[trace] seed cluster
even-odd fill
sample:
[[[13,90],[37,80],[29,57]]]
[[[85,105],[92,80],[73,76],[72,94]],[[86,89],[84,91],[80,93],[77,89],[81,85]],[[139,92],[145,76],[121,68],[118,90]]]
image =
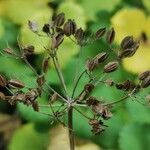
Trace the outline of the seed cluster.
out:
[[[112,73],[119,69],[121,64],[121,60],[127,57],[131,57],[135,54],[138,49],[139,45],[139,41],[135,40],[132,36],[127,36],[121,41],[120,45],[120,49],[113,60],[109,60],[109,52],[104,51],[99,53],[94,57],[87,59],[84,70],[77,80],[75,84],[72,92],[72,96],[68,95],[67,89],[61,68],[59,62],[57,55],[57,51],[59,51],[60,45],[63,45],[64,38],[68,38],[74,42],[81,47],[89,43],[89,38],[84,30],[76,24],[75,20],[71,19],[66,20],[64,12],[56,15],[53,20],[43,25],[41,34],[38,26],[34,21],[29,21],[28,24],[30,30],[39,36],[45,36],[51,40],[51,44],[49,48],[45,48],[46,57],[43,60],[40,74],[34,69],[27,59],[29,55],[33,55],[35,49],[33,45],[28,45],[20,47],[20,54],[16,54],[13,49],[9,48],[5,48],[3,51],[6,55],[10,55],[23,60],[30,68],[33,72],[36,77],[36,81],[37,85],[36,88],[27,88],[25,83],[17,79],[8,79],[4,74],[0,74],[0,99],[14,105],[18,102],[20,102],[28,106],[32,106],[35,111],[40,111],[40,107],[38,103],[38,97],[42,96],[42,93],[45,92],[43,86],[47,85],[49,95],[48,104],[47,104],[52,110],[54,118],[62,124],[61,117],[65,114],[71,109],[76,110],[81,114],[88,119],[88,122],[92,129],[91,130],[95,135],[100,134],[108,126],[103,123],[113,116],[112,111],[114,104],[118,103],[138,93],[145,88],[148,88],[150,85],[150,70],[144,72],[138,75],[138,80],[136,83],[128,78],[124,81],[119,82],[113,81],[110,77]],[[93,92],[98,84],[106,85],[121,90],[125,93],[125,97],[118,100],[107,104],[103,98],[99,98],[92,96]],[[97,41],[104,37],[106,42],[109,46],[113,44],[116,34],[114,28],[108,29],[108,31],[105,27],[99,29],[90,37],[93,41]],[[50,68],[49,64],[51,60],[55,68],[63,90],[63,92],[58,92],[52,88],[52,87],[48,82],[45,77]],[[81,91],[76,95],[76,90],[79,82],[85,75],[88,77],[88,81],[83,87]],[[90,117],[83,113],[78,106],[82,106],[91,111],[93,113]],[[53,107],[58,100],[61,104],[56,112]],[[94,71],[99,69],[102,74],[94,77]],[[29,89],[24,93],[24,88]],[[146,99],[149,99],[148,95]]]

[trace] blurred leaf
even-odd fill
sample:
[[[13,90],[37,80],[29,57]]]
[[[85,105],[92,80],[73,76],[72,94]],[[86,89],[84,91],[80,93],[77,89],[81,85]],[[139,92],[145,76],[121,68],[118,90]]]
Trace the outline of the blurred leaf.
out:
[[[144,7],[148,10],[146,11],[150,12],[150,1],[148,0],[142,0]]]
[[[136,103],[136,99],[140,101],[141,101],[142,98],[141,98],[137,96],[137,99],[136,97],[135,101],[129,100],[131,101],[127,101],[126,105],[129,115],[130,119],[134,121],[134,122],[143,123],[150,123],[150,117],[149,119],[150,113],[150,109],[145,106],[144,106],[137,102]]]
[[[149,125],[141,125],[133,123],[134,124],[129,124],[125,125],[123,129],[120,134],[119,145],[121,150],[130,150],[128,149],[137,150],[141,150],[148,149],[146,150],[150,149],[150,129]]]
[[[8,150],[27,150],[25,149],[32,150],[39,150],[46,149],[46,147],[48,139],[48,133],[46,132],[41,133],[37,132],[34,128],[34,124],[27,124],[23,126],[16,131],[11,140],[9,145],[8,146]]]
[[[114,10],[114,8],[122,1],[120,0],[110,0],[112,1],[108,0],[100,0],[88,1],[87,3],[87,0],[77,0],[81,5],[81,7],[82,5],[85,11],[85,15],[86,14],[89,20],[95,20],[97,15],[99,11],[106,10],[109,12],[113,10]]]

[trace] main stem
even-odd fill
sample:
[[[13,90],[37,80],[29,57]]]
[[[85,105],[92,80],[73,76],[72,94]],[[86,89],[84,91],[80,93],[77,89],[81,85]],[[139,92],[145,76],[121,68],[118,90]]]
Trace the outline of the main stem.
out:
[[[72,105],[69,109],[68,107],[68,124],[69,136],[70,150],[75,150],[75,144],[74,139],[73,126],[73,108]]]

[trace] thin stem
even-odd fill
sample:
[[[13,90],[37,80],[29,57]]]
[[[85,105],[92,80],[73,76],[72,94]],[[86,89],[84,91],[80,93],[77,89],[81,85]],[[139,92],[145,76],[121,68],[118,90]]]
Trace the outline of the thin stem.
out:
[[[127,95],[123,97],[117,101],[111,102],[112,103],[107,103],[106,106],[109,105],[113,105],[122,101],[127,100],[125,99],[129,98],[129,95]]]
[[[69,132],[68,130],[69,137],[70,149],[71,150],[75,150],[75,144],[74,139],[73,126],[73,107],[70,107],[68,110],[68,128]]]
[[[62,73],[60,69],[60,67],[57,56],[55,55],[56,56],[52,57],[53,62],[56,70],[61,83],[64,89],[66,95],[68,95],[67,92],[66,84],[65,83]]]
[[[72,94],[72,98],[73,98],[77,87],[79,82],[82,77],[86,72],[86,70],[84,70],[80,75],[77,80],[74,87]]]

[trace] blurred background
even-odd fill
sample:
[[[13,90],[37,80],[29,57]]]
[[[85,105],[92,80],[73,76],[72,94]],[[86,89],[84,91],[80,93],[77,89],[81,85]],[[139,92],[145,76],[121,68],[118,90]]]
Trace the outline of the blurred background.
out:
[[[37,36],[30,31],[27,24],[29,20],[37,21],[40,27],[45,23],[47,23],[53,15],[60,12],[64,12],[68,20],[70,18],[75,20],[78,26],[86,30],[90,33],[94,33],[101,27],[106,27],[107,29],[114,27],[116,34],[115,41],[112,47],[117,48],[123,38],[128,35],[132,35],[137,39],[143,39],[143,40],[136,54],[131,58],[123,60],[121,69],[112,74],[112,78],[117,81],[121,81],[130,78],[136,81],[136,75],[141,72],[150,69],[150,0],[52,0],[0,0],[0,51],[9,46],[18,52],[18,40],[21,45],[31,44],[35,46],[35,54],[29,58],[32,65],[40,72],[40,69],[44,55],[44,47],[48,46],[50,43],[49,39]],[[77,143],[76,150],[150,150],[150,109],[145,107],[133,100],[129,100],[115,106],[113,110],[113,117],[105,123],[109,126],[101,135],[95,136],[91,133],[87,120],[77,113],[74,114],[74,120],[75,132]],[[35,112],[29,107],[19,104],[11,106],[0,100],[0,150],[57,150],[68,150],[68,146],[66,129],[56,123],[52,125],[49,117]],[[85,65],[87,58],[93,57],[101,51],[110,51],[110,47],[106,43],[104,38],[92,44],[89,44],[82,48],[80,48],[74,44],[71,40],[66,39],[60,48],[59,57],[61,65],[65,78],[67,86],[70,91],[72,90],[72,84],[74,80],[75,69],[73,66],[78,65],[76,72],[81,72]],[[11,78],[17,77],[19,79],[24,81],[28,87],[36,87],[36,78],[25,64],[18,60],[6,57],[1,54],[0,57],[0,72]],[[114,88],[100,85],[93,94],[97,97],[103,97],[109,100],[116,100],[122,95]],[[60,85],[53,67],[51,67],[48,73],[47,79],[55,89],[60,89]],[[150,92],[150,89],[145,90],[136,98],[145,102],[145,94]],[[48,98],[46,94],[38,100],[40,104],[46,104]],[[78,92],[82,89],[87,80],[82,80]],[[49,113],[49,109],[45,108],[44,107],[43,112]],[[114,58],[114,52],[110,57]]]

